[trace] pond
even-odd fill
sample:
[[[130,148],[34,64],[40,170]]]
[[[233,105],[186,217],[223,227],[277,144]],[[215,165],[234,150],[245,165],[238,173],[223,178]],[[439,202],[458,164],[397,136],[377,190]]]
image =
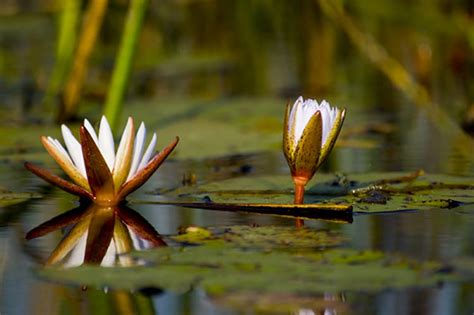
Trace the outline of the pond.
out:
[[[132,255],[142,264],[128,268],[88,266],[76,268],[44,267],[44,262],[61,240],[64,229],[27,242],[24,234],[41,223],[78,206],[78,199],[42,181],[24,168],[24,161],[36,163],[59,175],[63,174],[38,141],[41,134],[60,138],[60,126],[53,122],[57,103],[41,104],[52,62],[55,33],[54,19],[60,9],[46,4],[25,8],[11,0],[11,12],[0,17],[1,93],[0,160],[0,314],[280,314],[474,314],[474,139],[461,129],[464,109],[472,105],[474,79],[467,69],[472,63],[472,20],[459,3],[445,12],[441,5],[430,5],[426,13],[420,3],[401,8],[411,17],[420,14],[421,18],[407,21],[388,0],[373,6],[369,0],[347,6],[348,15],[336,15],[323,1],[301,1],[299,7],[262,1],[256,4],[221,6],[218,1],[150,4],[139,53],[120,121],[122,127],[128,115],[145,122],[149,133],[157,132],[159,150],[176,136],[181,137],[177,148],[145,185],[129,196],[129,207],[143,216],[170,246]],[[335,148],[307,187],[306,203],[351,204],[354,212],[348,218],[308,218],[303,228],[296,228],[294,216],[203,209],[212,202],[292,203],[292,184],[288,166],[281,148],[285,104],[299,95],[321,98],[347,109],[347,118]],[[118,1],[109,11],[77,115],[98,123],[117,37],[106,39],[120,27],[126,7]],[[374,47],[382,47],[404,67],[415,83],[406,85],[395,73],[398,67],[385,67]],[[386,189],[381,193],[353,194],[352,189],[364,189],[376,183]],[[356,43],[360,29],[375,36],[374,42]],[[186,207],[175,202],[200,202],[203,206]],[[426,99],[414,92],[416,86],[430,95]],[[284,15],[294,24],[282,30]],[[77,135],[79,121],[67,123]],[[448,26],[441,31],[437,25],[446,18]],[[197,21],[192,11],[209,18]],[[358,23],[348,28],[348,16]],[[456,33],[464,22],[471,27]]]

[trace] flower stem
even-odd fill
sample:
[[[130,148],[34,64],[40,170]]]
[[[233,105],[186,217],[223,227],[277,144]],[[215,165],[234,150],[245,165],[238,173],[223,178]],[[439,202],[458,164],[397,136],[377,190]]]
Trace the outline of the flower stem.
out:
[[[298,183],[295,182],[295,188],[294,203],[297,204],[303,204],[304,202],[304,190],[305,188],[304,184]],[[300,218],[297,218],[295,223],[297,228],[300,228],[304,226],[304,220]]]
[[[295,183],[295,188],[294,203],[297,204],[303,204],[304,202],[304,185],[297,183]]]

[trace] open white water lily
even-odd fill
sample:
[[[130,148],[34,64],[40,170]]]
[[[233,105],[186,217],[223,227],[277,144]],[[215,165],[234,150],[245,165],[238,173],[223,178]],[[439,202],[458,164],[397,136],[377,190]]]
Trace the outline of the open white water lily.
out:
[[[340,132],[345,116],[345,109],[341,110],[335,107],[331,107],[324,99],[319,105],[317,101],[310,99],[305,100],[300,96],[293,105],[288,104],[285,119],[283,141],[284,153],[290,168],[295,186],[295,201],[302,200],[302,196],[304,191],[304,187],[327,157],[332,149]]]
[[[75,138],[69,128],[65,124],[61,126],[65,147],[56,139],[49,137],[41,136],[41,142],[48,152],[71,179],[73,183],[67,181],[43,169],[28,162],[24,166],[38,176],[68,192],[102,205],[114,205],[124,200],[126,196],[144,184],[172,151],[179,141],[178,137],[161,151],[153,156],[156,143],[156,134],[154,134],[147,148],[145,150],[146,128],[142,122],[135,135],[134,120],[130,117],[125,127],[116,151],[112,132],[106,118],[102,116],[98,134],[86,118],[80,129],[80,142]]]

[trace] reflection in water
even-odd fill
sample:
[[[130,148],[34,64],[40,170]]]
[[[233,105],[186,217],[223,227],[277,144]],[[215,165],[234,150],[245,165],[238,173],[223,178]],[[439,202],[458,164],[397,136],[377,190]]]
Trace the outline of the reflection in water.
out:
[[[69,228],[68,232],[53,251],[47,260],[45,265],[51,265],[63,261],[65,266],[77,266],[83,263],[100,264],[106,266],[110,266],[118,263],[125,266],[132,264],[130,258],[120,255],[135,249],[140,249],[166,245],[161,236],[147,220],[134,210],[124,205],[120,205],[109,207],[100,206],[95,204],[87,204],[68,211],[53,218],[28,232],[25,238],[30,239],[39,237],[61,228]]]
[[[35,309],[31,308],[24,314],[115,314],[119,315],[140,314],[159,314],[154,303],[153,298],[148,295],[141,292],[132,292],[121,290],[110,290],[96,289],[91,287],[84,291],[79,288],[63,287],[52,287],[57,300],[53,301],[50,300],[51,296],[46,295],[41,292],[36,292],[37,296],[43,301],[35,304]]]
[[[315,299],[320,304],[313,303],[317,305],[310,308],[301,308],[293,314],[298,315],[335,315],[347,312],[348,310],[348,306],[345,302],[345,297],[343,293],[333,294],[335,293],[324,293],[319,299],[321,300]]]
[[[305,315],[328,315],[345,314],[349,313],[350,305],[348,304],[344,293],[326,293],[314,295],[274,293],[264,294],[258,294],[247,292],[248,293],[231,292],[229,293],[210,297],[210,301],[216,305],[225,306],[230,306],[236,309],[243,310],[247,310],[248,312],[243,311],[242,314],[282,314]]]
[[[61,264],[66,267],[80,266],[85,263],[100,264],[104,266],[132,266],[136,262],[126,255],[120,255],[136,249],[142,249],[167,245],[163,239],[150,223],[137,212],[125,205],[121,205],[113,207],[105,207],[94,204],[87,204],[70,210],[47,221],[28,232],[25,238],[33,239],[63,228],[68,231],[46,261],[46,265]],[[198,308],[212,310],[215,304],[225,307],[232,305],[238,309],[258,310],[269,314],[272,310],[283,308],[293,314],[338,314],[349,308],[342,293],[338,294],[327,293],[319,295],[300,296],[291,294],[285,295],[250,295],[231,292],[216,296],[207,296],[201,291],[192,290],[182,296],[198,297],[199,301],[208,301]],[[89,287],[85,290],[62,287],[57,293],[60,300],[66,300],[69,304],[72,297],[73,301],[70,309],[85,309],[93,311],[97,302],[104,303],[114,314],[157,314],[162,298],[162,291],[157,288],[148,288],[134,292],[110,288],[106,290]],[[194,305],[188,305],[184,307],[192,313]],[[222,310],[222,314],[227,314],[226,310]]]

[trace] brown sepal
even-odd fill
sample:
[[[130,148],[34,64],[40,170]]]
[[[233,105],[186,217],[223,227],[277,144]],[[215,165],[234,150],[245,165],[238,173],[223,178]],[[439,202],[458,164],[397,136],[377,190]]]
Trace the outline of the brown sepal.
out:
[[[112,175],[100,151],[92,137],[84,126],[80,126],[80,133],[81,145],[88,179],[91,190],[94,196],[96,197],[101,195],[113,198],[114,194],[114,187]]]
[[[117,200],[122,200],[128,195],[143,185],[153,174],[156,170],[164,161],[177,145],[179,141],[179,137],[176,137],[171,143],[167,145],[164,149],[154,156],[152,160],[121,187],[118,193]]]
[[[311,178],[317,169],[320,155],[322,139],[322,119],[320,111],[317,111],[309,120],[299,140],[294,153],[294,165],[290,165],[292,167],[292,176],[309,176],[308,180]]]
[[[289,130],[289,120],[292,108],[292,105],[288,102],[286,106],[286,109],[283,129],[283,151],[286,158],[289,164],[292,159],[293,161],[294,145],[294,128],[291,129],[293,130]]]
[[[88,199],[92,200],[93,198],[92,194],[86,190],[79,186],[63,179],[53,174],[47,170],[39,167],[35,165],[28,162],[24,163],[25,168],[33,173],[47,182],[60,188],[69,193]]]

